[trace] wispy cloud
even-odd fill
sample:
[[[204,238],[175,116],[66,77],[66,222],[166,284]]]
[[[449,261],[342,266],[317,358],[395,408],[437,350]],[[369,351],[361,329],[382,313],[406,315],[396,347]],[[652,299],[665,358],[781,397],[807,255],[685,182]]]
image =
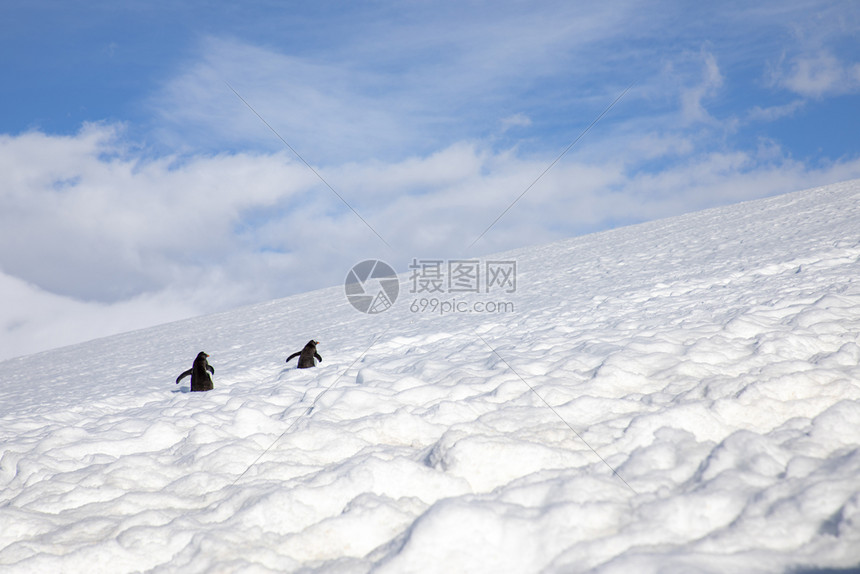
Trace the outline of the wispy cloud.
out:
[[[532,123],[531,119],[523,113],[518,113],[510,116],[506,117],[501,120],[502,132],[506,132],[510,129],[518,127],[527,127],[533,124]]]
[[[295,147],[318,164],[371,159],[399,159],[415,153],[430,153],[451,143],[510,126],[513,119],[521,128],[532,111],[558,113],[559,96],[567,107],[582,102],[582,119],[605,105],[605,98],[630,82],[626,74],[617,74],[614,83],[581,91],[571,89],[577,82],[590,82],[595,65],[586,53],[596,44],[610,41],[635,23],[627,13],[596,6],[586,7],[559,3],[548,5],[501,4],[489,12],[485,6],[464,4],[461,9],[449,5],[445,11],[416,8],[382,14],[380,22],[356,21],[355,29],[326,48],[308,54],[300,44],[286,50],[223,36],[206,36],[150,100],[156,134],[172,150],[184,145],[199,149],[246,148],[273,150],[277,145],[223,84],[227,80]],[[566,70],[564,83],[547,89],[542,86],[562,69]]]
[[[702,61],[702,80],[694,86],[683,89],[680,94],[681,104],[681,115],[686,123],[713,123],[717,122],[706,110],[703,102],[705,98],[714,96],[723,83],[723,78],[714,55],[706,52],[701,55]]]
[[[795,57],[774,72],[774,82],[782,87],[802,96],[810,98],[820,98],[830,95],[840,95],[860,92],[860,63],[842,61],[832,54],[823,51],[812,55]]]
[[[752,107],[748,113],[747,118],[752,121],[763,121],[768,122],[791,116],[804,107],[806,103],[804,99],[798,99],[787,104],[764,107],[756,106]]]

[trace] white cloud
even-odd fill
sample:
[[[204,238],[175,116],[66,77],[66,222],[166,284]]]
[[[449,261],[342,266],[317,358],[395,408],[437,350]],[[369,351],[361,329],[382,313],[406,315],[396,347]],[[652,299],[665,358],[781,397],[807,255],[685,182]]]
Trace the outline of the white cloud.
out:
[[[242,154],[188,158],[179,163],[170,157],[149,161],[124,149],[114,126],[87,126],[78,137],[53,137],[38,133],[0,138],[0,166],[4,185],[0,193],[0,255],[4,269],[52,291],[99,300],[125,297],[146,285],[156,286],[179,276],[185,266],[233,251],[232,228],[246,209],[260,209],[290,200],[307,189],[314,176],[279,154],[260,156]]]
[[[233,41],[209,38],[202,45],[200,58],[191,62],[170,79],[150,104],[157,119],[157,135],[171,148],[178,148],[189,143],[198,148],[208,148],[207,143],[214,143],[216,148],[231,146],[270,149],[279,149],[282,145],[254,113],[258,114],[303,157],[317,166],[321,159],[366,156],[363,152],[389,148],[403,143],[403,127],[395,124],[397,114],[396,103],[373,97],[367,88],[385,82],[373,73],[351,68],[345,64],[312,61]],[[250,111],[228,86],[233,87],[254,111]]]
[[[697,123],[714,123],[714,119],[706,110],[703,104],[703,100],[714,95],[723,84],[723,78],[714,55],[710,53],[702,53],[702,77],[699,84],[681,91],[681,116],[687,124]]]
[[[501,4],[489,13],[483,7],[458,6],[456,19],[446,12],[417,6],[385,13],[380,22],[362,22],[329,45],[310,50],[287,39],[280,47],[262,43],[257,45],[231,37],[208,36],[201,40],[196,51],[176,68],[147,103],[154,116],[154,134],[170,149],[277,149],[281,144],[227,87],[227,81],[272,127],[312,165],[333,165],[352,160],[382,159],[395,161],[416,153],[429,154],[455,141],[498,130],[500,117],[504,128],[529,125],[531,113],[517,106],[526,92],[538,107],[556,104],[554,95],[541,93],[541,83],[564,69],[566,77],[589,82],[594,65],[587,53],[588,46],[613,39],[641,20],[637,13],[622,6],[577,6],[561,3],[550,5]],[[586,91],[564,91],[567,106],[582,101],[599,108],[606,105],[605,96],[616,93],[614,86],[605,91],[591,87]]]
[[[763,121],[768,122],[792,116],[799,110],[805,106],[805,100],[799,99],[783,105],[765,107],[755,106],[747,113],[747,118],[752,121]]]
[[[347,270],[358,260],[380,256],[404,271],[411,258],[472,256],[554,240],[613,224],[663,217],[701,208],[860,177],[860,160],[852,159],[816,168],[789,160],[772,144],[763,155],[740,152],[696,152],[687,141],[650,135],[668,153],[685,152],[657,172],[637,172],[639,163],[651,157],[641,147],[629,146],[608,161],[585,163],[572,158],[557,165],[467,254],[466,247],[536,179],[553,157],[525,157],[515,150],[495,151],[476,142],[454,144],[431,154],[388,163],[377,160],[344,164],[320,172],[394,249],[389,251],[311,172],[284,154],[228,154],[146,159],[147,153],[124,142],[121,127],[91,124],[72,138],[35,133],[0,137],[0,295],[6,303],[1,317],[0,348],[9,356],[197,314],[212,312],[342,282]]]
[[[188,293],[181,294],[165,292],[148,295],[139,295],[115,304],[89,303],[47,292],[18,278],[0,272],[0,294],[4,303],[0,308],[0,360],[12,357],[72,344],[87,340],[142,328],[197,315],[206,310],[205,306],[196,306],[194,302],[200,294]]]
[[[532,120],[526,115],[522,113],[517,113],[502,119],[501,121],[502,127],[502,131],[505,132],[512,128],[521,127],[527,127],[532,125]]]
[[[829,52],[822,51],[815,54],[795,57],[786,65],[784,70],[782,65],[773,74],[773,81],[782,87],[807,98],[820,98],[829,96],[860,92],[860,63],[843,62]]]
[[[628,148],[634,156],[644,161],[671,156],[682,156],[692,154],[695,150],[695,145],[691,138],[685,135],[671,134],[663,134],[647,133],[645,134],[638,134],[631,136]]]

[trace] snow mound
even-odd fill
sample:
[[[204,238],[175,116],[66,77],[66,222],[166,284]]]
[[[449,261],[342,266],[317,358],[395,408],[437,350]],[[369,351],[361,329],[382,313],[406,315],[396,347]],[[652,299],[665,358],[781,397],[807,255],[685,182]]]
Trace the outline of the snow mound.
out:
[[[853,181],[501,254],[493,259],[517,261],[517,292],[506,295],[504,312],[432,314],[411,310],[406,277],[394,308],[374,316],[355,311],[339,287],[0,362],[0,569],[4,572],[559,572],[826,572],[860,565],[860,181]],[[203,349],[216,370],[214,392],[194,394],[172,382]],[[291,369],[283,360],[313,337],[324,361],[315,369]],[[487,294],[471,294],[461,301],[487,301]]]

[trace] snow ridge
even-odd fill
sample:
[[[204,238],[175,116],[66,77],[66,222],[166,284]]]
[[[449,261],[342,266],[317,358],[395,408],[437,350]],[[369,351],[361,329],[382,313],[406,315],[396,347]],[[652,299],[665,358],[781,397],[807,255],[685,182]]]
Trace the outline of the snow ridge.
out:
[[[860,566],[860,236],[860,181],[852,181],[500,254],[499,258],[518,262],[514,312],[434,315],[409,311],[406,278],[396,306],[376,316],[354,310],[339,287],[0,362],[0,568],[5,572],[715,572],[823,572]],[[214,392],[190,393],[172,383],[202,349],[216,370]],[[325,361],[313,369],[290,369],[283,360],[312,337]]]

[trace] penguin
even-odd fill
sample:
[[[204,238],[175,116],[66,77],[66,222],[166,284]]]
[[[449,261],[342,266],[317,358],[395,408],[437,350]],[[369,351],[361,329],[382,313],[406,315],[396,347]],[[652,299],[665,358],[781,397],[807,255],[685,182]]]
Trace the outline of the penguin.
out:
[[[301,351],[291,354],[286,360],[287,364],[293,358],[298,356],[298,368],[309,368],[315,366],[314,357],[322,363],[322,359],[315,349],[319,342],[314,340],[310,340]]]
[[[214,375],[214,368],[208,364],[207,357],[210,356],[206,353],[201,351],[194,360],[192,368],[182,373],[176,380],[177,385],[185,376],[191,376],[191,392],[214,390],[214,385],[210,373]]]

